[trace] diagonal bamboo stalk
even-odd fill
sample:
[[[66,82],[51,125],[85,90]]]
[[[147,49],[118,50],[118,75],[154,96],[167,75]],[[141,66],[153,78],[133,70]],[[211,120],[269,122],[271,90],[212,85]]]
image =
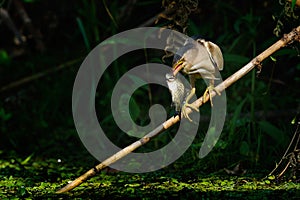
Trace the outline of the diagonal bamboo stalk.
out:
[[[150,132],[142,138],[123,149],[105,160],[79,177],[56,192],[57,193],[64,193],[69,191],[73,189],[94,175],[101,170],[119,160],[132,152],[136,149],[149,142],[153,138],[169,128],[175,124],[180,120],[178,115],[169,119]],[[298,28],[293,29],[290,33],[285,35],[279,40],[263,52],[253,59],[247,64],[224,81],[214,88],[221,92],[227,88],[235,82],[244,76],[256,66],[261,67],[261,62],[275,52],[281,48],[295,41],[300,41],[300,26],[296,27]],[[208,94],[206,99],[200,98],[193,102],[193,105],[199,107],[203,104],[210,100]],[[188,114],[192,112],[191,108],[187,108],[187,112]],[[214,91],[211,94],[213,98],[216,94]]]

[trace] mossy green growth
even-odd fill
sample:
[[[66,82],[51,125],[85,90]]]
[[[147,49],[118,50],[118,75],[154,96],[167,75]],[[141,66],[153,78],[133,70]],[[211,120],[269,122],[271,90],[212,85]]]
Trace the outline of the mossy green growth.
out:
[[[150,199],[154,197],[161,198],[198,199],[207,199],[222,198],[237,199],[241,198],[246,199],[263,199],[270,198],[283,199],[300,197],[300,184],[289,181],[279,183],[272,176],[261,180],[261,175],[249,174],[242,177],[230,176],[223,174],[217,175],[199,175],[195,172],[186,172],[178,170],[164,169],[156,172],[141,174],[131,174],[120,172],[109,173],[107,172],[102,172],[73,190],[65,194],[55,194],[55,191],[64,186],[88,169],[81,167],[72,166],[55,159],[46,159],[44,160],[32,158],[25,158],[27,162],[21,162],[25,159],[14,159],[0,160],[0,199],[28,199],[37,198],[50,199],[54,198],[67,199],[92,199],[107,198],[111,199],[120,198],[129,198]]]

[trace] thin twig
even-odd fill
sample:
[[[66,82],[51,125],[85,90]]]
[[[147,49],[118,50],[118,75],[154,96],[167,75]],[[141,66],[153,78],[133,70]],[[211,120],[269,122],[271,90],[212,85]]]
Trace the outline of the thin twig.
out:
[[[57,193],[64,193],[69,191],[73,189],[85,181],[89,178],[93,176],[98,172],[108,166],[112,164],[134,151],[134,150],[147,143],[153,138],[161,133],[175,124],[180,120],[178,115],[169,119],[160,125],[141,139],[128,146],[110,157],[104,161],[88,171],[67,185],[56,192]],[[291,31],[291,32],[275,43],[266,50],[260,54],[250,62],[216,87],[217,90],[221,92],[227,88],[235,82],[244,76],[256,66],[260,66],[260,63],[282,47],[295,41],[295,40],[300,41],[300,26]],[[209,101],[209,95],[207,95],[206,99],[200,98],[193,102],[193,105],[199,107],[203,104]],[[188,114],[193,111],[187,107],[187,112]],[[217,93],[213,91],[211,94],[213,98]]]
[[[49,69],[38,73],[30,76],[28,76],[4,86],[0,88],[0,93],[14,88],[18,87],[22,85],[36,80],[45,76],[63,69],[67,67],[73,66],[75,64],[83,60],[83,58],[77,58],[77,59],[69,61],[54,68]]]
[[[175,6],[174,8],[168,9],[167,9],[163,11],[151,18],[146,21],[138,26],[139,27],[145,27],[150,26],[154,24],[155,24],[156,21],[163,16],[167,16],[175,12],[176,10]]]
[[[104,7],[109,17],[112,21],[114,26],[116,27],[114,28],[118,28],[118,25],[115,19],[111,13],[109,9],[106,4],[106,1],[104,0],[102,0],[104,5]]]
[[[295,139],[297,134],[298,134],[298,138],[294,148],[294,152],[297,148],[300,136],[298,133],[299,124],[298,124],[295,132],[292,138],[290,143],[289,144],[284,154],[279,162],[276,166],[268,175],[269,176],[270,176],[277,170],[286,157],[290,150]],[[286,168],[277,176],[279,177],[283,174],[286,169]],[[288,166],[290,163],[291,162],[288,162]]]
[[[24,40],[23,41],[21,33],[18,30],[16,26],[11,18],[9,14],[5,9],[0,7],[0,19],[4,20],[3,21],[7,26],[14,34],[20,44],[23,44]]]
[[[41,52],[44,52],[46,48],[42,40],[42,34],[37,30],[35,28],[33,24],[31,19],[29,17],[21,1],[19,0],[13,0],[13,2],[15,6],[18,13],[23,21],[25,26],[32,36],[36,44],[36,49]]]

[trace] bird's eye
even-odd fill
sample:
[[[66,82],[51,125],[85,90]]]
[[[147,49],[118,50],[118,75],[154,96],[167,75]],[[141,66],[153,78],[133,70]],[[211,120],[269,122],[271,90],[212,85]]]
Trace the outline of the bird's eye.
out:
[[[171,73],[167,73],[166,76],[166,80],[169,81],[174,81],[175,78],[173,74]]]
[[[169,81],[174,81],[176,79],[173,77],[174,76],[168,78]]]

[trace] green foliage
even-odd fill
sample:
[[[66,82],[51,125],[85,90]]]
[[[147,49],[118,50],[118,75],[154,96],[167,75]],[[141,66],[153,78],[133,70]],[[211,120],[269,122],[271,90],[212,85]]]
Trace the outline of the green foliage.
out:
[[[4,109],[5,108],[0,108],[0,117],[1,121],[5,122],[5,121],[9,120],[12,116],[12,114],[10,113],[6,113]]]
[[[0,50],[0,64],[3,65],[8,65],[10,63],[10,59],[6,51],[1,49]]]
[[[39,1],[40,0],[23,0],[23,2],[28,3],[35,3]]]
[[[87,37],[85,29],[82,22],[80,18],[77,17],[76,20],[78,24],[80,30],[83,37],[86,48],[88,52],[91,50],[90,43],[88,37]]]

